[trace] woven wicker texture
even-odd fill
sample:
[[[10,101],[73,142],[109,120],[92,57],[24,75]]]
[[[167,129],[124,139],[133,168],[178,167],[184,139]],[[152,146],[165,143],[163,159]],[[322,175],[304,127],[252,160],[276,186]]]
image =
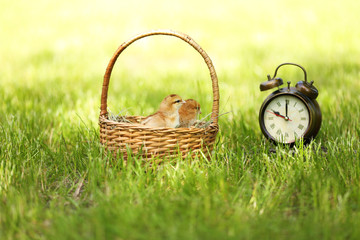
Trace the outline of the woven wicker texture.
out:
[[[144,159],[149,159],[155,157],[163,158],[176,157],[180,155],[184,157],[190,153],[193,155],[200,151],[208,157],[212,150],[218,130],[219,98],[218,79],[213,65],[211,60],[207,54],[192,38],[185,34],[168,30],[161,30],[148,32],[138,35],[120,45],[110,60],[104,76],[101,99],[101,110],[99,118],[100,132],[100,142],[115,155],[121,155],[126,159],[130,149],[133,154],[141,154]],[[205,128],[154,128],[139,124],[143,116],[126,116],[126,119],[132,123],[111,121],[108,117],[107,104],[108,88],[112,70],[116,61],[119,56],[129,45],[138,40],[152,35],[160,35],[173,36],[179,38],[187,43],[200,53],[204,60],[209,70],[212,83],[213,97],[213,102],[211,118],[211,124]]]

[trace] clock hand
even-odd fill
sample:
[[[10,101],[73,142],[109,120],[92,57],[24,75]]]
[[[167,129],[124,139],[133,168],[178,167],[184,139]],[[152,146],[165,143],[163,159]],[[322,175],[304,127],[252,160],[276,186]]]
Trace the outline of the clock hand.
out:
[[[289,100],[286,100],[285,109],[286,114],[285,115],[285,120],[289,120],[288,113],[288,108]]]
[[[282,118],[288,121],[293,121],[291,119],[287,118],[286,117],[282,115],[278,112],[272,109],[270,110],[272,111],[266,110],[266,111],[277,116]]]
[[[281,115],[280,112],[274,111],[276,110],[271,109],[272,112],[276,115],[280,117],[285,118],[285,116]]]

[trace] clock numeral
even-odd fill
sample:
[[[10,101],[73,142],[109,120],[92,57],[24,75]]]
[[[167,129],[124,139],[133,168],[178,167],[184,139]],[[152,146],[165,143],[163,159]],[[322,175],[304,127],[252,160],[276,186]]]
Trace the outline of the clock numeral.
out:
[[[299,110],[299,113],[303,112],[305,110],[303,108]]]
[[[282,131],[281,133],[281,129],[278,129],[276,133],[276,134],[281,135]]]
[[[297,138],[298,138],[298,135],[295,131],[294,133],[294,137]]]
[[[268,117],[268,120],[273,120],[275,118],[271,117]]]
[[[275,128],[275,124],[271,124],[270,126],[272,130],[273,129]]]
[[[286,131],[285,136],[285,138],[289,137],[289,135]]]
[[[299,124],[298,127],[301,131],[304,127],[302,124]]]
[[[280,101],[279,103],[278,101],[277,104],[280,108],[281,104]]]
[[[303,121],[307,120],[306,117],[301,117],[302,122]]]
[[[297,103],[296,101],[295,104],[293,106],[294,108],[297,104]]]

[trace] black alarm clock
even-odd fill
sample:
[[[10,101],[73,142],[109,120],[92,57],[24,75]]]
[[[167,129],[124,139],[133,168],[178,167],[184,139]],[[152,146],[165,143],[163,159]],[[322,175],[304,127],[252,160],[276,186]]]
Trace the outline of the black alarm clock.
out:
[[[264,82],[260,84],[260,90],[263,91],[277,87],[278,89],[272,93],[266,98],[261,107],[259,113],[259,122],[261,130],[265,137],[276,143],[287,144],[293,145],[298,139],[303,139],[305,143],[309,143],[316,136],[319,131],[321,126],[322,118],[320,107],[316,99],[318,95],[318,91],[313,84],[313,80],[309,83],[307,80],[307,73],[303,67],[297,64],[291,63],[283,63],[276,68],[273,78],[268,75],[268,81]],[[277,70],[284,65],[291,65],[296,66],[302,69],[304,73],[304,81],[298,81],[294,88],[290,86],[291,82],[287,82],[287,87],[281,88],[280,87],[283,83],[282,78],[276,78]]]

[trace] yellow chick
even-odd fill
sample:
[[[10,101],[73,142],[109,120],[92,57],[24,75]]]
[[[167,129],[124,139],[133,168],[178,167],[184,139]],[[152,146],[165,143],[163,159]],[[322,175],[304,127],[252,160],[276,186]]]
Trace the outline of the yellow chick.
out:
[[[141,123],[147,126],[152,127],[163,127],[174,128],[178,126],[179,124],[179,108],[186,102],[184,101],[183,101],[181,97],[175,94],[171,94],[163,99],[163,101],[161,102],[159,110],[155,113],[146,117]]]
[[[198,114],[201,114],[200,105],[198,102],[192,99],[187,99],[184,104],[183,104],[179,110],[180,119],[180,123],[179,127],[183,127],[188,128],[192,126],[195,122],[197,118]]]

